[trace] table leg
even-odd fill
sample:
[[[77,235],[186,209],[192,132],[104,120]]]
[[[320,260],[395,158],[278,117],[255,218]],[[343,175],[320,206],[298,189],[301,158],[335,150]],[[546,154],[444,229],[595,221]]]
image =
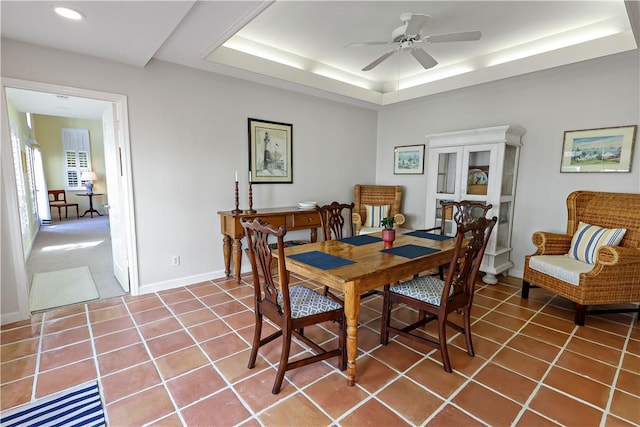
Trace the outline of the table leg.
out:
[[[233,239],[233,249],[234,271],[237,278],[237,282],[240,283],[241,279],[241,272],[242,250],[242,244],[241,239]]]
[[[231,249],[231,237],[224,233],[223,238],[223,251],[224,259],[225,273],[226,277],[230,277],[230,273]]]
[[[355,385],[356,377],[356,361],[358,344],[357,335],[358,322],[360,310],[360,299],[359,284],[356,282],[346,283],[345,290],[344,310],[347,322],[347,340],[346,344],[347,356],[347,367],[348,385],[351,386]]]

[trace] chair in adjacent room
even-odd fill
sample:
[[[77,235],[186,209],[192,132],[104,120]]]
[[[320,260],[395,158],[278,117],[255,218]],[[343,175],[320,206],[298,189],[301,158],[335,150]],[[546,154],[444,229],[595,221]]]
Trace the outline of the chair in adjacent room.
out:
[[[77,218],[79,218],[79,203],[71,203],[67,202],[65,190],[48,190],[49,204],[51,208],[57,208],[58,210],[59,219],[61,222],[61,209],[64,208],[65,210],[65,218],[69,217],[68,216],[68,207],[75,207],[76,213]]]
[[[401,226],[405,221],[404,215],[400,212],[402,199],[402,186],[362,185],[359,184],[354,186],[354,207],[353,222],[355,226],[355,235],[366,234],[381,231],[380,220],[385,217],[394,217],[396,226]]]
[[[474,356],[471,332],[471,311],[476,280],[480,266],[491,232],[497,221],[496,217],[489,219],[483,216],[470,219],[463,217],[463,212],[470,211],[468,201],[454,203],[457,210],[454,216],[457,227],[455,248],[445,281],[430,275],[422,276],[394,285],[385,285],[382,314],[381,341],[383,345],[387,344],[391,333],[434,347],[440,351],[445,372],[452,372],[447,346],[446,326],[464,334],[468,355]],[[392,309],[395,304],[403,304],[418,311],[418,320],[406,326],[399,324],[397,318],[392,326]],[[430,339],[427,334],[420,332],[410,333],[434,320],[437,321],[438,340]],[[462,313],[462,325],[449,320],[448,316],[454,311]]]
[[[249,256],[253,273],[255,324],[254,335],[248,368],[252,369],[255,365],[259,348],[282,336],[281,354],[275,381],[272,390],[273,394],[279,394],[286,371],[334,357],[338,357],[338,367],[342,370],[346,369],[346,323],[343,306],[330,298],[301,285],[289,286],[289,275],[286,269],[283,236],[287,233],[284,225],[276,229],[259,219],[249,221],[243,218],[242,222],[249,247]],[[335,320],[339,326],[337,349],[327,350],[304,335],[304,328]],[[307,344],[315,354],[290,360],[292,336]],[[279,330],[261,339],[263,318],[267,317]],[[269,237],[277,239],[277,276],[272,275],[272,265],[275,261],[268,243]]]
[[[540,287],[572,301],[575,307],[574,324],[584,326],[586,314],[625,312],[636,312],[640,315],[640,267],[640,194],[585,191],[574,191],[567,198],[568,221],[565,234],[538,231],[532,234],[532,242],[537,248],[535,253],[525,257],[522,290],[522,298],[528,299],[530,288]],[[610,306],[596,309],[587,306]]]

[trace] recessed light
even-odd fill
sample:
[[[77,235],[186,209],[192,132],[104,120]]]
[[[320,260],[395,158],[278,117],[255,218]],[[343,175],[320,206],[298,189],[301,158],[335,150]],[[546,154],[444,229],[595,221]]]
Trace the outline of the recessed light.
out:
[[[54,11],[59,15],[68,19],[75,20],[82,20],[85,16],[79,12],[75,10],[64,7],[54,7]]]

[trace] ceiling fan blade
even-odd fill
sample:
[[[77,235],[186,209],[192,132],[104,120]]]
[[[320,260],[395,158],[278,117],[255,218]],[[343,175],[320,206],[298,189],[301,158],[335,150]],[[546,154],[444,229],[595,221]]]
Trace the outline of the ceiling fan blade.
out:
[[[429,69],[435,67],[438,63],[432,56],[422,49],[416,48],[411,48],[411,55],[422,65],[424,69]]]
[[[391,43],[387,41],[376,41],[374,42],[356,42],[348,43],[344,46],[347,47],[357,47],[373,45],[386,45]]]
[[[450,42],[467,41],[475,41],[480,39],[482,35],[480,31],[472,31],[468,32],[463,32],[443,34],[434,35],[426,36],[421,40],[430,43]]]
[[[429,20],[429,16],[421,14],[414,14],[408,22],[407,27],[404,34],[411,35],[415,35],[419,33],[424,26]]]
[[[396,52],[398,50],[393,50],[384,54],[368,65],[363,68],[362,71],[368,71],[372,69],[378,65]]]

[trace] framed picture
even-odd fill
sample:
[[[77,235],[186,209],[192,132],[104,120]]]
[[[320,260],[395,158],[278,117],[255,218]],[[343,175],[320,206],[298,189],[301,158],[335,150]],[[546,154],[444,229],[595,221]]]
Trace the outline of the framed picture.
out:
[[[636,137],[637,125],[583,130],[565,131],[561,165],[561,172],[630,172],[634,144]]]
[[[255,184],[264,183],[293,183],[292,128],[292,124],[274,122],[249,118],[248,122],[249,140],[249,169],[251,182]]]
[[[394,174],[424,174],[424,159],[425,145],[424,145],[400,146],[396,146],[394,149]]]

